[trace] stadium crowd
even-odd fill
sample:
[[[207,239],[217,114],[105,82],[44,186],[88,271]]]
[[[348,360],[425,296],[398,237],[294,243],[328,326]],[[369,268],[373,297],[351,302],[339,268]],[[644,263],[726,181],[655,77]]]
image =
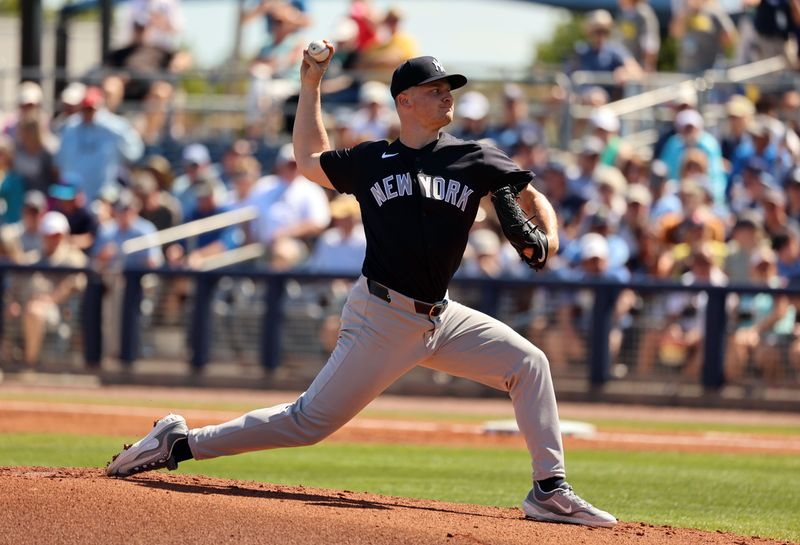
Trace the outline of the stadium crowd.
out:
[[[193,141],[168,114],[181,73],[192,61],[179,47],[182,20],[179,0],[139,0],[132,2],[129,45],[113,51],[98,69],[65,88],[55,112],[46,111],[41,86],[28,80],[19,86],[16,111],[7,113],[0,144],[0,255],[11,263],[89,266],[110,273],[126,267],[204,269],[223,253],[251,244],[262,245],[265,256],[254,265],[276,271],[297,270],[358,274],[366,247],[357,202],[324,190],[298,174],[289,138],[302,54],[311,17],[302,1],[262,0],[243,13],[241,24],[263,20],[266,43],[249,65],[246,122],[238,139],[219,144]],[[751,91],[716,97],[725,116],[713,117],[694,91],[679,92],[668,105],[672,116],[652,145],[644,146],[621,135],[622,121],[608,105],[622,84],[656,70],[661,40],[657,18],[645,0],[620,0],[616,16],[600,9],[585,17],[586,37],[564,61],[564,72],[584,70],[612,73],[615,85],[580,87],[576,100],[591,108],[587,123],[577,126],[572,149],[557,149],[550,135],[556,118],[530,110],[533,100],[525,87],[511,82],[493,94],[468,89],[457,97],[453,135],[491,141],[536,175],[535,185],[554,202],[561,224],[561,250],[549,260],[550,273],[574,280],[656,278],[684,283],[788,285],[800,277],[800,95],[793,87],[757,96]],[[323,103],[333,145],[346,148],[366,139],[395,139],[398,125],[386,82],[397,64],[420,53],[414,37],[403,31],[403,13],[395,7],[382,13],[367,0],[353,0],[333,36],[338,51],[323,85]],[[735,25],[714,0],[678,0],[669,32],[678,45],[679,71],[694,75],[724,63],[753,61],[780,54],[795,62],[800,13],[798,0],[750,2],[750,11]],[[618,354],[626,332],[640,327],[635,371],[646,374],[656,362],[681,364],[686,373],[696,375],[700,362],[705,294],[646,295],[624,292],[618,299],[611,345]],[[773,379],[800,369],[800,349],[795,298],[764,293],[730,302],[735,325],[728,352],[727,373],[733,379],[753,367]],[[37,363],[46,329],[58,327],[84,282],[75,275],[38,273],[6,290],[8,317],[21,319],[26,363]],[[583,359],[592,300],[579,293],[537,295],[526,330],[556,365]],[[489,199],[481,205],[458,276],[525,278],[531,275],[502,236]],[[257,220],[129,254],[122,250],[125,241],[248,205],[258,209]],[[164,151],[178,142],[180,152],[170,159]]]

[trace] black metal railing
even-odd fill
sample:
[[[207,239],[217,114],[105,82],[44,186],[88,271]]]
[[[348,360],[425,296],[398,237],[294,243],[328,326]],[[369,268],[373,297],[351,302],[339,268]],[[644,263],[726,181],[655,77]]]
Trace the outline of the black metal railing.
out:
[[[612,379],[612,358],[609,342],[616,302],[622,290],[629,289],[639,294],[707,293],[707,301],[705,307],[700,382],[707,389],[719,389],[725,382],[725,362],[729,314],[726,306],[729,296],[762,293],[800,295],[799,288],[770,289],[764,286],[744,285],[715,286],[703,284],[687,285],[664,281],[640,280],[623,283],[601,280],[567,281],[545,273],[526,279],[457,278],[453,280],[453,288],[471,290],[478,295],[474,306],[489,315],[498,316],[501,306],[501,295],[521,292],[527,289],[542,289],[560,293],[590,290],[593,294],[589,329],[586,335],[586,352],[585,370],[591,385],[600,386]],[[212,348],[214,344],[212,299],[219,280],[225,277],[235,280],[249,279],[264,286],[257,342],[259,364],[270,371],[282,364],[282,332],[286,319],[283,312],[288,282],[329,282],[336,279],[354,279],[351,274],[317,274],[302,272],[275,273],[264,270],[238,268],[225,270],[199,271],[168,269],[129,269],[120,273],[124,278],[119,355],[120,362],[130,367],[140,356],[141,338],[142,279],[147,275],[154,275],[163,280],[180,277],[192,279],[194,292],[187,314],[186,331],[190,365],[198,371],[212,361]],[[90,269],[56,268],[0,264],[0,301],[4,301],[8,274],[30,274],[36,272],[85,274],[88,280],[81,298],[80,324],[84,362],[90,367],[97,367],[103,359],[103,318],[104,277]],[[4,312],[0,312],[0,338],[4,333]]]

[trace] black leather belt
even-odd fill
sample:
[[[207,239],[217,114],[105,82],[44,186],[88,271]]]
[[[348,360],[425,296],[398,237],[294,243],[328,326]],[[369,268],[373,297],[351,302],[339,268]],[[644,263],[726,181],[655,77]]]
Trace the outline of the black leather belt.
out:
[[[424,314],[430,317],[436,317],[442,314],[448,305],[448,301],[445,300],[432,304],[420,301],[414,300],[415,311],[420,314]],[[388,288],[377,282],[367,279],[368,290],[373,295],[389,303],[391,302],[391,297]]]

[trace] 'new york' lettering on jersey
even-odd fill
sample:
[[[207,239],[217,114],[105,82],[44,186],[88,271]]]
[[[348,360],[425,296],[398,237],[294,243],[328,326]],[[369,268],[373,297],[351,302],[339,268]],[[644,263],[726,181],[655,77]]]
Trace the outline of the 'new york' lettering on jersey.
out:
[[[340,192],[353,194],[360,204],[367,241],[367,249],[362,274],[408,296],[424,301],[433,302],[443,298],[450,280],[460,264],[481,198],[500,187],[511,184],[517,186],[532,181],[533,173],[522,170],[501,151],[492,145],[458,139],[446,133],[441,133],[439,139],[420,149],[409,148],[398,140],[365,142],[352,148],[322,153],[321,165],[332,184]]]
[[[416,175],[421,193],[423,197],[447,202],[459,208],[465,213],[469,196],[473,194],[474,190],[456,180],[446,180],[440,176],[431,176],[419,171]],[[390,175],[372,185],[370,190],[378,206],[393,198],[405,196],[412,196],[412,189],[411,173],[406,173]]]

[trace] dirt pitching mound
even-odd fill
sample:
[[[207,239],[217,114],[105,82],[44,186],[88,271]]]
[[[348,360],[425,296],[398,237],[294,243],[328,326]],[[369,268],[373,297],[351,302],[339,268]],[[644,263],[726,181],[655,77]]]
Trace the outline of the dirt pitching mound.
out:
[[[0,468],[0,543],[17,545],[42,543],[76,545],[89,543],[160,544],[214,543],[251,544],[309,544],[332,543],[363,544],[526,544],[536,543],[629,544],[777,544],[771,540],[623,522],[613,529],[596,529],[566,525],[539,523],[523,519],[519,510],[401,498],[351,492],[217,479],[197,476],[153,473],[125,480],[107,478],[101,469],[23,468]]]

